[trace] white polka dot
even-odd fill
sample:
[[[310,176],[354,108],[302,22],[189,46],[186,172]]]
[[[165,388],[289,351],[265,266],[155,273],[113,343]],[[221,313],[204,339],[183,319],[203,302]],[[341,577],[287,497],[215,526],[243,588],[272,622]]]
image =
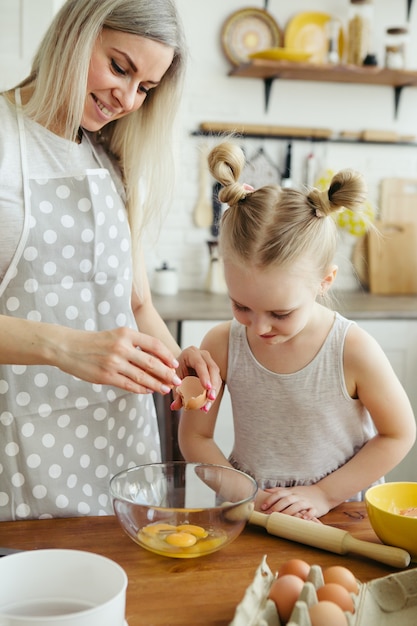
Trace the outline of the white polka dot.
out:
[[[41,418],[45,418],[50,416],[52,412],[52,409],[50,405],[46,403],[44,403],[40,405],[38,409],[38,413]]]
[[[25,483],[25,479],[23,474],[19,473],[15,473],[11,478],[11,482],[14,487],[18,488],[24,485]]]
[[[21,503],[23,504],[19,504],[16,508],[16,515],[21,518],[25,518],[29,516],[30,514],[30,508],[27,504]]]
[[[118,230],[116,226],[112,225],[109,230],[109,238],[112,239],[116,239],[118,235]]]
[[[68,507],[69,501],[67,497],[64,495],[62,494],[58,496],[57,497],[55,501],[57,508],[62,509]]]
[[[41,321],[41,316],[40,312],[35,310],[36,311],[30,311],[27,315],[27,319],[33,321]]]
[[[76,475],[75,474],[71,474],[70,476],[69,474],[67,481],[67,485],[69,488],[73,488],[77,485],[78,481],[78,479]]]
[[[86,468],[90,466],[91,460],[89,455],[85,454],[81,456],[80,461],[80,466],[85,469]]]
[[[65,458],[72,458],[74,454],[74,447],[70,444],[66,444],[63,449],[63,454]]]
[[[100,194],[99,193],[99,188],[97,184],[93,180],[90,185],[91,192],[96,195]]]
[[[110,255],[107,260],[108,264],[111,268],[116,268],[119,266],[119,262],[118,258],[114,255]]]
[[[92,331],[96,330],[96,325],[94,320],[90,319],[89,319],[87,320],[86,321],[84,327],[86,331]]]
[[[85,259],[81,261],[79,265],[80,271],[83,273],[87,273],[91,272],[92,268],[92,264],[90,260],[89,259]]]
[[[108,420],[107,425],[108,431],[111,432],[115,428],[116,422],[114,418],[112,417],[111,416]]]
[[[132,446],[134,442],[134,439],[133,435],[131,435],[127,438],[126,443],[127,448]]]
[[[37,221],[36,219],[32,214],[29,219],[29,228],[32,229],[36,227],[37,225]]]
[[[119,221],[123,223],[125,220],[125,211],[123,209],[119,209],[117,212],[117,216],[119,220]]]
[[[31,398],[29,393],[25,392],[21,392],[17,394],[16,399],[16,403],[20,406],[27,406],[29,403]]]
[[[61,466],[57,464],[54,464],[49,467],[48,473],[51,478],[58,478],[61,476],[62,472],[62,468]]]
[[[109,302],[104,301],[99,303],[97,308],[98,312],[102,315],[107,315],[109,312],[111,307]]]
[[[120,243],[120,247],[121,251],[126,252],[130,249],[130,242],[125,238],[123,239],[122,239]]]
[[[94,238],[94,233],[92,229],[84,229],[81,233],[81,240],[86,243],[90,243]]]
[[[83,425],[81,425],[76,428],[75,434],[78,439],[82,439],[86,437],[88,433],[88,429],[87,426]]]
[[[114,200],[113,196],[109,195],[106,195],[105,202],[107,207],[109,208],[113,208],[114,206]]]
[[[31,294],[36,293],[39,287],[38,281],[37,280],[32,278],[25,281],[24,285],[24,289],[27,293]]]
[[[42,442],[45,448],[52,448],[55,444],[55,437],[50,433],[46,434],[42,437]]]
[[[116,394],[114,390],[113,389],[109,389],[107,392],[107,399],[111,402],[113,402],[116,398]]]
[[[76,306],[68,306],[65,312],[66,318],[70,320],[74,320],[78,318],[79,312]]]
[[[124,412],[126,409],[127,403],[126,398],[123,398],[119,401],[118,406],[119,411]]]
[[[103,242],[99,242],[96,247],[96,254],[97,256],[101,256],[105,250],[105,246]]]
[[[55,244],[57,240],[57,233],[51,229],[47,229],[43,234],[43,240],[48,244]]]
[[[45,498],[47,494],[47,490],[45,486],[43,485],[36,485],[32,490],[33,497],[36,499],[41,499]]]
[[[34,429],[34,424],[30,422],[26,422],[28,423],[23,424],[21,430],[22,435],[25,437],[30,437],[34,434],[35,428]]]
[[[75,253],[75,249],[74,246],[70,245],[66,245],[62,250],[62,257],[65,259],[69,259],[73,258]]]
[[[103,285],[107,283],[108,277],[106,273],[102,272],[97,272],[95,279],[96,284],[101,285]]]
[[[124,456],[123,454],[119,454],[116,459],[116,463],[117,467],[123,467],[124,463],[125,464],[124,460]]]
[[[12,365],[11,367],[14,374],[18,376],[24,374],[27,370],[27,366],[23,365]]]
[[[101,212],[98,212],[96,217],[96,221],[99,226],[102,226],[105,222],[105,216],[104,212],[100,211]]]
[[[108,494],[100,494],[98,500],[101,506],[106,507],[108,502],[109,498]]]
[[[59,385],[55,390],[55,396],[59,399],[65,399],[67,396],[68,398],[69,391],[68,387],[64,385]],[[66,417],[69,419],[67,415]]]
[[[100,407],[98,408],[96,408],[93,413],[93,417],[96,421],[100,421],[104,420],[107,416],[107,412],[104,408]]]
[[[90,512],[90,507],[87,503],[83,502],[79,502],[77,508],[78,512],[82,515],[88,515]]]
[[[42,388],[46,386],[48,383],[48,376],[44,373],[39,373],[35,375],[34,380],[36,387]]]
[[[68,186],[66,185],[61,185],[57,187],[56,194],[59,198],[64,199],[68,198],[70,195],[70,190]]]
[[[97,393],[101,393],[102,387],[102,385],[100,384],[93,383],[92,385],[92,389]]]
[[[75,402],[75,406],[80,410],[86,409],[88,407],[89,403],[88,404],[88,399],[84,397],[78,397]]]
[[[70,419],[69,415],[65,414],[58,416],[57,425],[61,428],[66,428],[70,423]],[[56,396],[59,397],[61,396]]]
[[[12,424],[14,420],[12,413],[5,411],[0,416],[0,421],[4,426],[8,426]]]
[[[23,256],[26,260],[30,262],[35,260],[38,256],[38,251],[35,247],[31,246],[27,248],[26,248],[24,252]]]
[[[106,438],[103,436],[98,436],[94,441],[94,447],[99,450],[102,450],[106,448],[107,444],[108,443]]]
[[[137,411],[136,408],[131,408],[128,415],[130,421],[134,421],[135,420],[137,415]],[[140,428],[139,422],[138,424],[138,428]]]
[[[78,205],[77,205],[79,210],[82,212],[88,212],[91,208],[91,201],[87,198],[83,198],[79,200]]]
[[[56,274],[57,268],[56,264],[54,262],[50,261],[46,263],[45,262],[43,269],[45,275],[48,276],[53,276]]]
[[[126,428],[123,426],[121,426],[118,431],[117,434],[118,439],[121,440],[126,436]]]
[[[82,488],[83,493],[88,496],[91,497],[93,492],[92,488],[90,484],[84,484]]]
[[[149,455],[151,462],[155,462],[153,463],[159,462],[160,458],[158,451],[152,450]]]
[[[136,447],[136,451],[138,455],[143,456],[145,453],[145,446],[143,442],[139,442]]]
[[[5,506],[7,505],[9,501],[9,497],[8,494],[4,492],[0,492],[0,506]]]
[[[80,295],[82,301],[85,302],[90,302],[92,299],[92,294],[90,289],[89,288],[85,288],[81,290]]]
[[[95,474],[97,478],[105,478],[108,474],[109,472],[107,466],[103,465],[101,465],[97,467],[95,471]]]
[[[49,214],[52,213],[53,209],[53,206],[51,202],[47,201],[41,201],[39,204],[39,208],[41,212],[45,214]]]
[[[27,458],[26,462],[28,467],[32,469],[35,469],[39,467],[41,463],[41,459],[39,455],[37,454],[32,454],[27,457]]]
[[[118,282],[115,286],[113,291],[115,296],[118,297],[122,297],[124,294],[124,286],[119,283]]]
[[[6,307],[8,311],[13,312],[17,311],[20,306],[20,304],[19,300],[15,297],[11,297],[9,298],[8,298],[6,303]]]
[[[45,298],[45,302],[48,306],[53,307],[54,307],[58,304],[59,300],[58,295],[55,293],[51,292],[47,294]]]
[[[61,218],[61,224],[66,228],[71,228],[74,226],[75,222],[73,216],[69,215],[63,215]]]
[[[73,277],[71,276],[66,276],[61,280],[61,284],[64,289],[68,290],[73,288],[74,282]]]

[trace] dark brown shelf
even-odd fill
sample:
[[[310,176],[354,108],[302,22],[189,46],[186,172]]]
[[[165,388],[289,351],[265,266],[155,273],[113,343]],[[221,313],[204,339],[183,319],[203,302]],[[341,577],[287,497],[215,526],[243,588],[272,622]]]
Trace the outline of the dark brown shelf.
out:
[[[229,76],[262,79],[265,84],[265,108],[268,108],[269,99],[272,83],[275,79],[355,84],[359,84],[389,86],[394,88],[395,106],[395,113],[397,113],[401,92],[404,87],[417,87],[417,71],[403,70],[396,70],[383,67],[321,64],[317,65],[309,63],[293,63],[285,61],[278,61],[254,59],[249,62],[232,68],[229,72]]]

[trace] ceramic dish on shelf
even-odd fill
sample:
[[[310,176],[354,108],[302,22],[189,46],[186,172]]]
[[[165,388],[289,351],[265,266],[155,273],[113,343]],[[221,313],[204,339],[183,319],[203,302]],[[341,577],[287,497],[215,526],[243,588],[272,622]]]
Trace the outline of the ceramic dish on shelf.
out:
[[[329,14],[321,12],[303,12],[295,15],[289,22],[285,30],[285,48],[301,50],[311,53],[310,62],[317,63],[324,63],[327,61],[328,45],[328,37],[327,30],[329,22],[334,18]],[[344,41],[343,28],[339,29],[339,56],[342,60],[344,49]]]
[[[294,62],[308,62],[312,55],[312,53],[306,50],[302,50],[282,47],[276,47],[274,48],[270,48],[253,53],[247,56],[252,59],[262,59],[279,61],[280,60]]]
[[[225,21],[222,27],[221,36],[221,41],[223,50],[226,56],[232,64],[237,65],[248,61],[249,54],[265,49],[282,45],[283,41],[283,35],[279,26],[272,16],[266,11],[262,9],[252,8],[245,8],[232,13]]]

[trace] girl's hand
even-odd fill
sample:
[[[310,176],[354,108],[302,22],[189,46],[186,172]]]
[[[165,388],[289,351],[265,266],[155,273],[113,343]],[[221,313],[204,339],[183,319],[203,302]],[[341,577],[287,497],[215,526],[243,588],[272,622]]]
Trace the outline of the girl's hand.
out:
[[[194,374],[198,377],[203,388],[207,390],[207,401],[201,410],[205,412],[209,411],[213,403],[222,384],[219,368],[208,351],[199,349],[194,346],[190,346],[182,351],[178,358],[179,362],[179,366],[177,369],[177,373],[180,378]],[[180,410],[182,405],[180,397],[177,395],[171,405],[171,410]]]
[[[60,341],[49,347],[52,353],[51,364],[72,375],[89,382],[97,384],[112,385],[139,394],[154,392],[166,394],[175,386],[179,385],[181,381],[176,372],[179,363],[168,348],[158,339],[129,328],[118,328],[113,330],[94,332],[67,330],[60,337]]]
[[[324,493],[316,484],[309,486],[299,486],[284,488],[280,487],[264,489],[262,499],[259,503],[259,510],[268,514],[275,511],[311,520],[315,520],[328,512],[330,508]]]

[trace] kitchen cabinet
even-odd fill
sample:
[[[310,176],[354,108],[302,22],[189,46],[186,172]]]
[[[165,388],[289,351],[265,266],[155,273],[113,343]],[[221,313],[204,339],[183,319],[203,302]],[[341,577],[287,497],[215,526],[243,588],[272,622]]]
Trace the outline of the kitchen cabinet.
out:
[[[408,394],[417,417],[417,319],[373,319],[358,319],[357,323],[376,339],[383,349],[390,361],[393,368]],[[216,426],[215,439],[226,455],[231,451],[233,444],[233,423],[230,396],[226,390],[221,406]],[[182,324],[181,343],[183,347],[190,345],[199,345],[203,337],[213,326],[218,324],[221,320],[184,320]],[[387,476],[387,480],[394,480],[417,481],[417,443],[404,460]],[[393,420],[395,420],[395,407],[393,407]],[[256,416],[254,416],[254,425],[256,422]]]

